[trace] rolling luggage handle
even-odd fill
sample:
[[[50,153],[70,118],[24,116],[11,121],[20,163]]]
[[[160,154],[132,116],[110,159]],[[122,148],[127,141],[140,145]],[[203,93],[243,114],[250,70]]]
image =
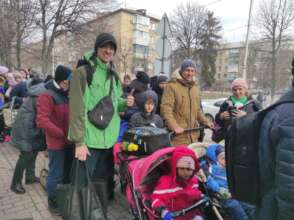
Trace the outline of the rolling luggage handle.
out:
[[[191,128],[184,129],[184,132],[182,133],[196,131],[200,131],[205,129],[208,127],[202,126],[197,126],[199,127]],[[172,140],[172,137],[176,135],[178,135],[173,131],[172,130],[169,134],[169,139]]]

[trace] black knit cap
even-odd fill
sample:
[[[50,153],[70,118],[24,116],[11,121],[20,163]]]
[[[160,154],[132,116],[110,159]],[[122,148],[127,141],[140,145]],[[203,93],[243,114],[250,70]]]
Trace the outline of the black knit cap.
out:
[[[137,71],[136,76],[137,80],[143,83],[144,84],[149,84],[150,82],[150,78],[147,73],[146,73],[142,71]]]
[[[114,46],[115,53],[117,49],[117,44],[116,40],[112,34],[108,33],[103,33],[99,34],[96,38],[95,44],[94,48],[96,53],[97,51],[97,49],[104,46],[105,44],[110,43]]]
[[[71,76],[72,70],[69,68],[65,66],[61,65],[60,65],[56,67],[54,79],[56,82],[60,82],[64,80],[69,80]]]
[[[163,83],[168,81],[168,77],[163,75],[159,75],[161,76],[158,76],[157,81],[158,84]]]

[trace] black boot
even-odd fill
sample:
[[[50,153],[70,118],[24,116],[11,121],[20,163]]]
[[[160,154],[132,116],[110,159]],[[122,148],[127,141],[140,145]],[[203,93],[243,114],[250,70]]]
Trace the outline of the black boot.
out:
[[[21,183],[14,183],[16,184],[12,184],[10,188],[12,191],[18,194],[24,194],[25,193],[25,189],[23,187]]]
[[[26,153],[25,152],[21,152],[18,160],[16,164],[12,180],[10,189],[14,192],[17,193],[21,194],[25,193],[25,190],[22,185],[22,180],[24,171],[27,165],[27,158],[28,158]]]
[[[37,177],[33,177],[35,178],[26,179],[25,183],[27,184],[31,184],[38,183],[40,182],[40,178]]]
[[[39,178],[35,176],[35,163],[38,152],[37,151],[33,151],[29,153],[28,154],[29,160],[27,164],[25,175],[25,183],[28,184],[39,183],[40,181],[40,179]]]
[[[56,198],[52,199],[49,199],[48,197],[48,207],[49,211],[53,214],[59,214],[59,212]]]

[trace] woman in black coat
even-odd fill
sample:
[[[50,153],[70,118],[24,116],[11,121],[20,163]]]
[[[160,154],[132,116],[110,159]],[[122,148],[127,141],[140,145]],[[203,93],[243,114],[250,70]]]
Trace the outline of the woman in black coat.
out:
[[[218,137],[214,141],[218,142],[225,138],[226,133],[231,123],[234,118],[239,118],[246,115],[260,110],[261,108],[260,104],[248,94],[248,87],[247,83],[244,79],[238,78],[232,82],[232,95],[228,97],[228,99],[224,101],[220,107],[219,111],[215,117],[215,121],[217,124],[219,134],[217,135]]]

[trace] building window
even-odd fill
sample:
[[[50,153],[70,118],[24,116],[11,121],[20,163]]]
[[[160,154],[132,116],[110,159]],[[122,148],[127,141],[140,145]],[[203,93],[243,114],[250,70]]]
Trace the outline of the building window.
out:
[[[133,52],[137,54],[142,54],[147,56],[149,52],[149,47],[142,45],[134,44],[133,47]]]
[[[143,25],[144,26],[149,26],[150,24],[150,18],[139,15],[137,15],[136,18],[136,23],[139,24]]]
[[[149,42],[150,36],[148,32],[147,32],[136,30],[135,33],[135,37],[138,38],[142,39],[142,38],[147,40],[147,38]]]
[[[231,65],[238,65],[239,61],[239,50],[237,49],[232,49],[228,51],[228,64]]]
[[[134,33],[134,37],[135,39],[133,43],[136,44],[147,46],[150,44],[150,35],[149,33],[144,31],[136,30]]]
[[[237,78],[236,75],[237,77],[237,73],[233,72],[229,73],[228,74],[228,78],[227,76],[228,80],[233,80]]]

